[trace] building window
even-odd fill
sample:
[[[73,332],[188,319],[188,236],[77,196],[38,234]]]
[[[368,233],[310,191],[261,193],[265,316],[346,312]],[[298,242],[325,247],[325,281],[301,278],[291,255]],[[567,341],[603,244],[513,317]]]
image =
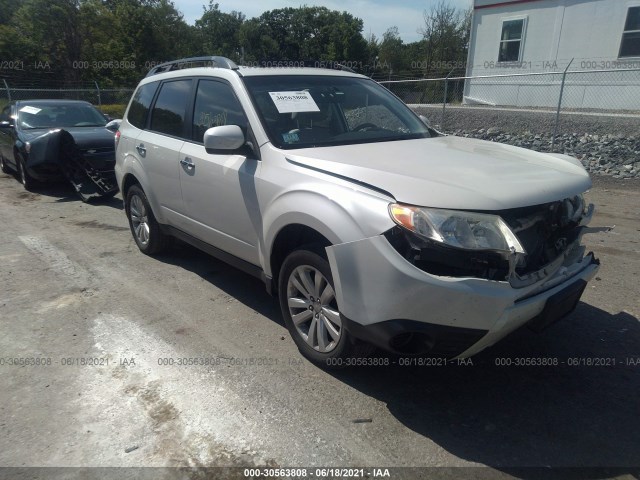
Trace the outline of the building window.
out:
[[[620,50],[619,57],[640,57],[640,6],[630,7],[627,14]]]
[[[516,62],[521,60],[522,43],[523,43],[525,24],[525,19],[515,19],[513,20],[507,20],[503,21],[500,43],[498,62]]]

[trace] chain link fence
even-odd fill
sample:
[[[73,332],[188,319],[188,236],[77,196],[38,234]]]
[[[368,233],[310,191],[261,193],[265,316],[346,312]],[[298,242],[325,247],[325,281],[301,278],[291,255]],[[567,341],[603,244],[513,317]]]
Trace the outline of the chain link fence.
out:
[[[413,108],[426,113],[437,128],[444,132],[456,130],[463,115],[471,115],[471,111],[481,109],[496,114],[484,116],[491,121],[511,111],[527,113],[529,117],[540,117],[551,138],[550,150],[554,150],[556,137],[561,134],[563,122],[570,116],[591,116],[595,118],[628,118],[632,129],[635,123],[640,134],[640,69],[617,69],[609,70],[521,73],[494,75],[444,77],[431,79],[384,81],[379,82]],[[530,125],[522,115],[524,128]]]
[[[455,69],[441,78],[421,79],[377,80],[417,111],[428,116],[436,128],[444,132],[486,129],[501,129],[509,133],[519,133],[515,130],[539,133],[543,138],[539,150],[547,151],[562,150],[556,147],[556,137],[571,132],[582,134],[590,130],[599,133],[640,135],[640,69],[624,69],[573,71],[561,72],[515,73],[492,75],[461,76]],[[41,99],[53,98],[85,100],[92,103],[114,118],[122,117],[134,88],[116,88],[102,89],[96,82],[78,85],[73,88],[42,88],[14,85],[5,79],[0,81],[0,107],[12,100]]]
[[[4,80],[0,80],[0,107],[8,102],[18,100],[51,99],[81,100],[89,102],[101,109],[106,113],[116,117],[121,117],[125,109],[134,90],[133,88],[119,88],[101,89],[97,83],[86,85],[82,85],[77,88],[46,88],[24,87],[15,86]]]

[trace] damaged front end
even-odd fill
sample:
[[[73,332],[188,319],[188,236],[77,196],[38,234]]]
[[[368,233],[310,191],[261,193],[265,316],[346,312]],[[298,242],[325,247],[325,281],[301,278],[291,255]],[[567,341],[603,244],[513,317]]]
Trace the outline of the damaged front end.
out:
[[[54,129],[30,139],[25,145],[26,157],[26,166],[33,173],[35,178],[50,178],[57,173],[69,180],[82,200],[86,202],[92,198],[104,196],[111,196],[117,193],[118,189],[115,177],[115,152],[112,138],[109,145],[108,134],[101,133],[96,140],[80,134],[75,135],[64,129]]]
[[[599,262],[579,244],[583,234],[603,229],[587,229],[594,207],[585,207],[582,197],[573,198],[531,207],[486,213],[423,208],[397,204],[390,205],[389,213],[397,225],[380,235],[328,247],[327,252],[335,287],[337,301],[344,324],[354,336],[396,353],[418,355],[426,354],[452,358],[472,356],[525,324],[536,331],[541,331],[565,316],[575,308],[587,283],[598,272]]]
[[[583,234],[600,230],[587,228],[593,214],[593,205],[586,206],[582,195],[540,205],[493,212],[474,212],[470,214],[460,212],[463,217],[475,214],[502,219],[515,239],[503,243],[502,248],[491,248],[496,242],[487,241],[485,245],[479,244],[483,238],[502,234],[497,227],[494,232],[481,223],[482,218],[474,224],[475,218],[468,220],[470,233],[476,243],[470,247],[457,240],[458,244],[408,229],[402,224],[386,232],[385,237],[404,258],[423,271],[434,275],[448,277],[470,277],[498,281],[507,281],[514,289],[524,288],[550,278],[575,264],[581,264],[585,257],[585,249],[580,243]]]

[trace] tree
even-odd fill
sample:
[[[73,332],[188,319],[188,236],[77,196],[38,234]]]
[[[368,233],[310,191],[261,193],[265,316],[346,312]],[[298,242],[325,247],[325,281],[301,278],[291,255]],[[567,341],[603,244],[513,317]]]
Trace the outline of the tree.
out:
[[[241,28],[240,39],[249,60],[267,60],[299,61],[312,60],[358,63],[366,63],[368,59],[367,44],[362,35],[363,21],[348,13],[330,10],[325,7],[301,7],[277,9],[265,12],[258,18],[245,22]]]
[[[122,48],[123,54],[136,65],[136,69],[130,72],[138,77],[148,71],[150,67],[162,62],[193,55],[197,49],[194,28],[186,24],[181,13],[177,10],[173,2],[169,0],[110,0],[106,3],[114,16],[114,27],[112,35],[117,36],[123,43],[117,48]]]
[[[241,56],[240,34],[241,28],[245,20],[245,16],[241,13],[236,11],[229,13],[224,13],[219,10],[219,5],[210,0],[209,6],[205,8],[202,17],[195,23],[198,46],[198,51],[205,55],[220,55],[229,57],[235,60],[239,60]]]
[[[80,75],[78,70],[73,68],[75,63],[80,59],[82,42],[78,29],[78,22],[79,0],[25,0],[15,12],[10,19],[11,36],[3,41],[2,51],[8,47],[14,51],[13,59],[16,51],[20,54],[25,64],[38,68],[44,67],[52,73],[54,77],[68,81],[77,81]]]
[[[441,0],[428,11],[424,10],[424,26],[418,31],[423,35],[424,59],[421,63],[425,75],[435,72],[439,74],[445,74],[453,68],[463,68],[466,60],[468,48],[471,14],[471,10],[459,11],[445,0]]]
[[[379,48],[379,67],[389,75],[397,74],[408,67],[407,60],[405,53],[404,43],[400,37],[398,28],[394,26],[386,30]]]

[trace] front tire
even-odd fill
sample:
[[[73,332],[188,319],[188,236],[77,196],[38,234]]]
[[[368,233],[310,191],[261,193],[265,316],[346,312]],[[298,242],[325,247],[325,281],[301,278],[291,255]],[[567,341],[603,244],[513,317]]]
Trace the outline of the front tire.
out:
[[[370,352],[371,347],[352,338],[344,327],[337,305],[333,281],[329,264],[321,247],[312,246],[292,252],[285,260],[280,271],[279,280],[279,300],[286,326],[302,355],[312,362],[325,368],[338,368],[347,364],[346,360],[353,357],[358,357]]]
[[[155,218],[144,191],[138,186],[134,185],[127,192],[125,204],[125,210],[133,237],[137,245],[141,252],[147,255],[154,255],[160,253],[166,248],[167,242],[167,236],[162,232],[159,224]]]
[[[17,155],[16,158],[17,171],[18,177],[23,186],[25,190],[30,191],[34,189],[36,182],[34,178],[28,173],[25,161],[21,155]]]

